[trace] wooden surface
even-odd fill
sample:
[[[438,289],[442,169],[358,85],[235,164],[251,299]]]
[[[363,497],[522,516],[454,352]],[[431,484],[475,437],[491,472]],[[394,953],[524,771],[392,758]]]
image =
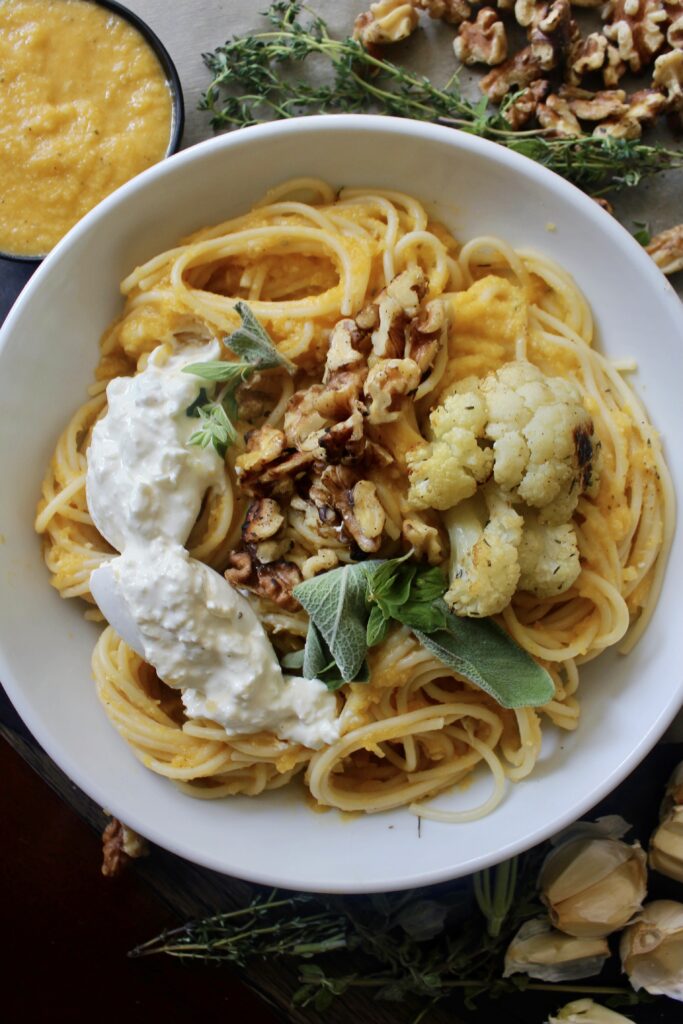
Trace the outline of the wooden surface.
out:
[[[254,888],[198,867],[156,848],[149,859],[137,862],[127,878],[112,885],[99,875],[99,833],[105,821],[102,811],[80,792],[42,752],[3,697],[0,701],[0,734],[8,743],[0,749],[2,820],[11,839],[2,844],[3,876],[11,881],[4,919],[9,922],[4,963],[14,981],[4,1006],[12,1021],[29,1012],[32,1020],[80,1020],[84,1006],[90,1006],[100,1019],[176,1021],[204,1013],[226,1013],[228,1020],[248,1019],[251,1024],[269,1024],[285,1018],[297,1024],[313,1024],[323,1019],[313,1012],[290,1008],[290,996],[297,983],[291,971],[275,963],[252,965],[242,976],[274,1009],[255,1001],[229,972],[182,967],[172,960],[126,961],[125,950],[172,922],[245,904]],[[231,36],[264,26],[257,12],[267,6],[266,0],[129,0],[128,5],[150,23],[171,52],[183,82],[187,112],[185,146],[209,137],[208,119],[195,108],[208,79],[200,55]],[[618,213],[629,228],[634,220],[648,221],[655,231],[681,219],[680,197],[681,174],[664,176],[617,202]],[[378,1024],[398,1024],[411,1018],[411,1008],[377,1004],[356,993],[324,1014],[325,1024],[347,1024],[356,1020]],[[451,31],[439,31],[431,24],[411,45],[409,63],[443,81],[452,71]],[[311,0],[311,5],[327,19],[333,31],[343,34],[363,4],[358,0]],[[0,321],[27,275],[23,267],[0,265]],[[533,1017],[516,999],[497,1018],[511,1024],[527,1024],[543,1018],[534,1011]],[[444,1006],[428,1016],[429,1024],[459,1024],[452,1007]],[[676,1020],[660,1002],[638,1021]],[[673,763],[675,747],[659,750],[657,764]],[[48,977],[35,977],[36,953],[49,967]],[[37,772],[43,781],[27,772],[9,747]],[[655,807],[658,797],[654,791],[644,799]],[[683,739],[681,718],[672,736]],[[659,784],[665,773],[663,767],[650,781]]]

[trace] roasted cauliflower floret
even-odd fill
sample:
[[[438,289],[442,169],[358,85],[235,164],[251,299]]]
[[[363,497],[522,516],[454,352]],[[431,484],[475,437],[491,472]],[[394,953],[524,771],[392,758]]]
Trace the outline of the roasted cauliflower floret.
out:
[[[518,585],[520,570],[518,551],[522,538],[524,520],[512,507],[496,487],[489,484],[484,491],[485,503],[478,497],[464,502],[446,512],[444,521],[449,533],[451,552],[449,572],[450,585],[444,600],[457,615],[472,617],[482,617],[497,614],[508,605]]]
[[[495,373],[487,376],[479,386],[488,409],[485,437],[493,442],[494,463],[493,474],[496,482],[514,497],[539,510],[541,522],[556,523],[567,521],[574,512],[580,495],[591,487],[594,473],[595,447],[592,420],[582,405],[580,393],[572,382],[560,377],[547,377],[529,362],[510,362]]]
[[[567,591],[576,580],[580,572],[579,551],[575,532],[569,523],[554,525],[546,525],[539,522],[537,517],[529,515],[525,520],[519,552],[519,561],[521,572],[518,584],[519,589],[529,591],[539,598],[554,597]]]
[[[446,510],[474,494],[478,485],[490,476],[493,463],[493,451],[489,448],[479,446],[477,438],[482,434],[486,419],[486,404],[476,392],[452,394],[430,414],[430,424],[434,440],[411,449],[406,455],[410,484],[407,503],[413,508]]]

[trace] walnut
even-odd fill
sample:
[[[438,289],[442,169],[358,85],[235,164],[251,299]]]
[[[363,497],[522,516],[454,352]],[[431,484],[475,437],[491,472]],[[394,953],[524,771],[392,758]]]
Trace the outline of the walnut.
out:
[[[673,19],[667,30],[667,42],[672,48],[676,49],[683,50],[683,12]]]
[[[288,446],[296,448],[300,451],[313,453],[316,458],[324,458],[325,440],[337,424],[344,433],[347,428],[341,428],[341,423],[352,419],[347,425],[358,441],[362,436],[362,421],[359,435],[356,428],[363,411],[358,405],[364,381],[368,371],[364,361],[351,369],[341,369],[329,376],[325,384],[316,384],[296,392],[289,401],[285,413],[283,426]]]
[[[683,223],[657,234],[646,247],[646,251],[650,254],[654,261],[664,274],[671,274],[683,270]]]
[[[597,126],[593,131],[593,135],[601,137],[609,137],[617,139],[635,140],[641,137],[642,129],[640,122],[627,114],[617,119],[608,119]]]
[[[657,89],[644,89],[632,94],[625,112],[616,117],[611,117],[594,130],[594,134],[632,140],[641,137],[643,125],[654,121],[667,102],[664,97]]]
[[[614,215],[614,208],[612,204],[606,198],[598,196],[592,196],[592,198],[596,204],[602,208],[606,213],[610,215]]]
[[[286,610],[297,611],[300,607],[299,603],[293,595],[292,590],[302,579],[300,571],[294,563],[279,559],[267,564],[262,564],[250,548],[242,548],[231,552],[228,558],[228,567],[224,574],[227,581],[235,587],[249,590]]]
[[[412,0],[413,6],[428,13],[432,19],[442,20],[453,25],[457,25],[469,18],[472,12],[468,0]]]
[[[536,113],[539,103],[544,100],[549,91],[550,83],[544,79],[538,79],[525,88],[505,109],[504,116],[513,130],[517,130],[524,126]]]
[[[493,103],[500,103],[510,89],[515,86],[523,88],[529,85],[541,76],[541,66],[529,47],[525,47],[512,57],[491,71],[481,79],[479,84],[481,89]]]
[[[625,101],[626,95],[623,90],[611,90],[592,92],[586,90],[574,89],[565,86],[560,89],[560,96],[568,100],[570,109],[580,120],[591,121],[600,121],[610,117],[619,118],[629,110],[628,105]]]
[[[418,314],[419,305],[427,290],[427,285],[423,271],[418,267],[412,267],[398,275],[380,293],[370,309],[366,308],[358,315],[356,323],[364,327],[371,322],[375,324],[372,336],[372,347],[374,355],[383,358],[402,357],[405,345],[405,330],[409,320]]]
[[[555,94],[550,94],[545,103],[539,104],[537,111],[538,120],[542,127],[550,131],[554,137],[570,137],[582,135],[582,130],[576,117],[570,108],[568,101]]]
[[[605,62],[608,43],[606,38],[598,32],[594,32],[585,37],[578,36],[570,47],[567,59],[567,67],[566,78],[569,83],[577,85],[583,78],[585,74],[602,68]]]
[[[349,461],[355,461],[361,458],[365,451],[367,444],[364,434],[365,414],[365,407],[361,402],[354,400],[350,414],[346,419],[327,428],[320,436],[319,443],[327,462],[334,464]]]
[[[104,877],[115,878],[119,876],[131,860],[149,855],[149,848],[146,840],[115,818],[112,818],[105,828],[102,834],[103,861],[101,870]]]
[[[401,412],[400,399],[419,388],[421,375],[417,363],[410,359],[382,359],[377,362],[369,372],[365,385],[364,392],[369,413],[369,422],[373,425],[390,422],[397,419]]]
[[[605,54],[605,60],[603,66],[603,82],[606,87],[611,88],[617,85],[620,80],[626,72],[626,65],[620,55],[618,48],[608,43]]]
[[[426,522],[418,512],[413,512],[402,521],[402,535],[406,542],[412,547],[417,558],[425,558],[430,564],[435,565],[441,564],[445,558],[446,550],[443,540],[437,527]]]
[[[273,537],[284,524],[284,517],[281,513],[279,504],[274,499],[264,498],[253,501],[248,508],[242,531],[242,537],[245,543],[256,543]]]
[[[246,436],[246,451],[238,456],[236,460],[236,473],[239,479],[243,475],[255,473],[280,456],[284,450],[286,442],[285,434],[280,430],[265,425],[259,429],[249,432]]]
[[[479,63],[494,66],[504,61],[507,56],[507,40],[505,27],[494,9],[487,7],[478,12],[475,22],[465,22],[460,25],[458,37],[454,41],[454,50],[457,58],[467,65]]]
[[[555,0],[551,5],[540,10],[530,26],[528,33],[529,43],[532,53],[537,59],[542,70],[547,71],[563,65],[567,56],[580,39],[580,35],[577,25],[571,17],[571,11],[569,0]]]
[[[615,0],[611,10],[611,23],[603,27],[603,33],[617,48],[621,60],[627,63],[631,71],[636,73],[651,62],[654,55],[661,47],[665,39],[663,25],[669,18],[660,0]]]
[[[654,67],[653,84],[664,96],[666,101],[666,109],[670,111],[678,111],[683,109],[683,50],[673,50],[670,52],[657,57]]]
[[[386,519],[384,510],[377,496],[375,485],[368,480],[358,480],[355,474],[348,467],[333,466],[325,468],[319,480],[311,487],[311,496],[315,502],[328,500],[336,511],[341,515],[345,530],[363,552],[373,553],[378,551]]]
[[[537,0],[515,0],[514,7],[514,14],[516,22],[523,27],[529,27],[534,21],[541,10],[545,10],[547,6],[544,2],[537,2]]]
[[[417,27],[419,16],[411,3],[404,0],[380,0],[370,5],[370,10],[357,16],[354,23],[353,38],[357,40],[367,49],[399,42],[407,38]]]
[[[349,368],[362,361],[368,353],[369,346],[365,346],[365,352],[360,349],[367,340],[367,333],[359,328],[354,320],[347,317],[337,322],[330,335],[329,346],[327,354],[323,379],[324,385],[328,382],[332,374],[340,370]]]
[[[404,356],[416,363],[422,375],[426,373],[432,366],[440,349],[446,344],[448,327],[448,312],[443,299],[434,299],[426,304],[421,312],[408,324],[405,334]]]
[[[571,0],[572,7],[585,8],[595,8],[602,7],[604,3],[604,0]]]

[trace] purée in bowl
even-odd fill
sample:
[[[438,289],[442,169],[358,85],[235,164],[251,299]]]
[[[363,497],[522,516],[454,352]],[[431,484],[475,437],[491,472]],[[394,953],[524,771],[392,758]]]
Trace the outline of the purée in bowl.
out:
[[[0,107],[4,112],[0,128],[0,174],[3,184],[3,200],[0,206],[0,257],[28,261],[38,261],[86,212],[126,181],[177,149],[183,128],[183,98],[177,74],[166,49],[143,21],[113,0],[0,0]]]
[[[100,335],[122,307],[117,285],[134,268],[197,229],[244,213],[270,188],[289,178],[320,177],[337,186],[371,186],[415,194],[459,240],[494,234],[512,245],[545,253],[573,275],[594,311],[600,348],[613,359],[634,358],[639,366],[635,383],[665,441],[679,432],[681,415],[675,382],[680,378],[681,311],[673,290],[631,237],[581,193],[538,166],[499,147],[441,128],[392,119],[350,116],[317,118],[260,127],[208,142],[153,169],[112,196],[80,223],[47,259],[4,326],[0,351],[2,418],[0,464],[6,484],[0,500],[4,608],[0,622],[0,675],[19,711],[40,742],[78,785],[143,835],[198,863],[252,880],[293,888],[350,892],[397,889],[464,875],[529,847],[583,814],[628,773],[657,740],[680,706],[683,690],[680,669],[683,642],[676,628],[674,580],[681,567],[681,543],[676,538],[656,611],[641,641],[626,658],[611,650],[581,670],[582,721],[574,733],[558,735],[547,729],[535,773],[509,790],[493,815],[459,825],[417,820],[404,810],[347,819],[335,812],[313,815],[297,788],[212,802],[194,801],[136,761],[104,716],[91,681],[90,656],[101,627],[85,622],[76,602],[63,602],[50,587],[32,522],[41,479],[57,437],[91,382]],[[440,795],[440,806],[468,807],[485,799],[490,782],[484,775],[465,790]],[[681,482],[682,456],[667,445],[667,459],[676,485]],[[27,423],[18,444],[14,425]],[[51,344],[42,341],[49,322]]]

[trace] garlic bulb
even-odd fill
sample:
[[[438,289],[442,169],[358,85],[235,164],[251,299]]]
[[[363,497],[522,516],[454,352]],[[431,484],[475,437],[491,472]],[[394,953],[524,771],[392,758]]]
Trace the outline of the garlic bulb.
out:
[[[561,1008],[557,1015],[549,1018],[548,1024],[633,1024],[632,1020],[621,1014],[595,1003],[592,999],[586,998],[570,1002]]]
[[[667,900],[658,900],[646,905],[636,921],[625,930],[621,938],[620,951],[622,966],[635,990],[642,988],[653,995],[662,995],[683,1002],[683,903]]]
[[[649,857],[650,867],[662,874],[683,883],[683,761],[675,770],[668,783],[660,814],[660,824],[650,840]]]
[[[646,895],[647,868],[645,854],[638,843],[631,845],[617,839],[598,837],[580,836],[561,843],[546,857],[539,878],[542,900],[548,907],[553,924],[562,931],[577,937],[604,937],[625,926],[640,910]]]
[[[548,982],[563,982],[592,976],[599,973],[610,954],[607,942],[602,938],[576,938],[554,930],[546,919],[540,918],[524,922],[506,951],[504,977],[517,973],[524,973],[533,978]]]

